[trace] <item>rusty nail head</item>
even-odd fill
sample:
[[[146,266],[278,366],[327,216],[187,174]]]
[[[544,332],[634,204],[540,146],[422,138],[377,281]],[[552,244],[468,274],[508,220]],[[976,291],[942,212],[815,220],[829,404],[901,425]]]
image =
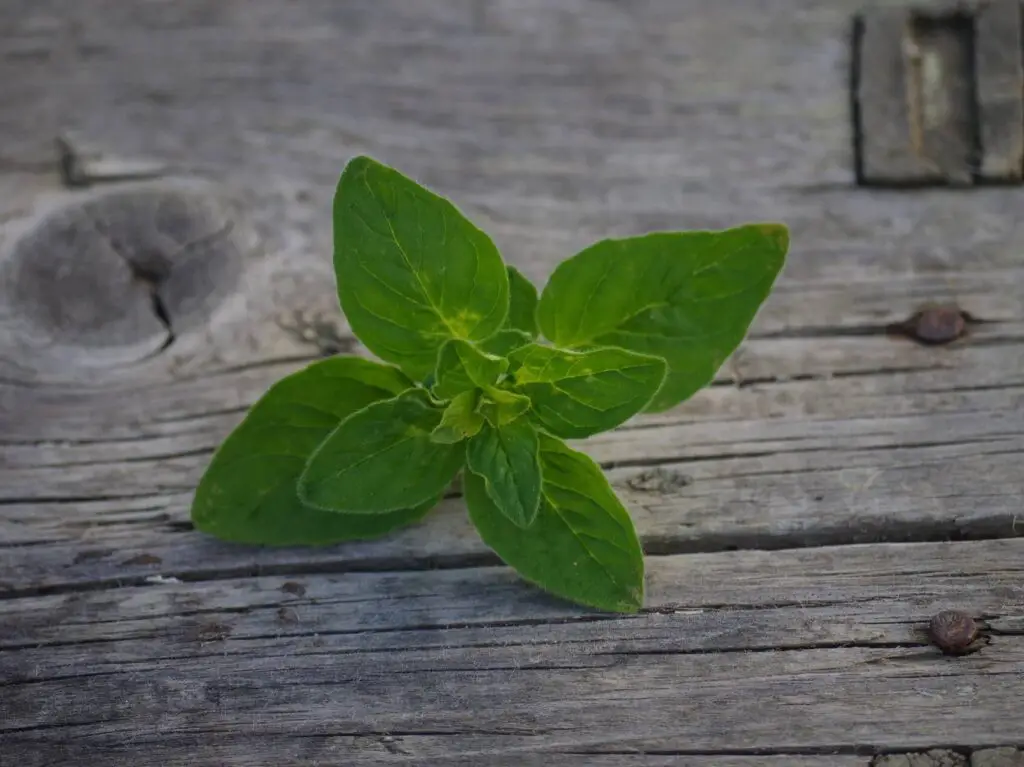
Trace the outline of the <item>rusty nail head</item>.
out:
[[[938,345],[951,342],[962,336],[966,328],[966,319],[964,314],[956,305],[944,305],[926,308],[916,313],[906,324],[906,330],[910,336],[921,343]]]
[[[929,634],[932,641],[943,653],[951,655],[963,655],[977,651],[989,638],[981,632],[984,626],[969,615],[959,610],[947,610],[939,613],[932,617],[929,626]]]

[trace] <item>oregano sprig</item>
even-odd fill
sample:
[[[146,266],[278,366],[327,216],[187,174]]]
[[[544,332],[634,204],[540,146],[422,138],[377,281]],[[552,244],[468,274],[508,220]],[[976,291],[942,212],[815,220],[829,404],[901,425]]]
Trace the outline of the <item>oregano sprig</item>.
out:
[[[377,537],[424,518],[460,474],[469,516],[487,546],[528,581],[553,594],[599,609],[632,613],[642,607],[644,587],[643,553],[630,517],[596,463],[564,443],[615,428],[639,413],[670,409],[702,388],[740,343],[782,269],[789,244],[788,230],[782,224],[756,223],[720,231],[664,232],[600,241],[559,264],[541,294],[520,271],[504,263],[494,243],[447,200],[370,157],[356,157],[343,169],[334,198],[334,261],[340,305],[357,337],[382,362],[342,355],[313,363],[272,385],[217,450],[196,491],[191,515],[197,529],[226,540],[269,545],[318,545]]]

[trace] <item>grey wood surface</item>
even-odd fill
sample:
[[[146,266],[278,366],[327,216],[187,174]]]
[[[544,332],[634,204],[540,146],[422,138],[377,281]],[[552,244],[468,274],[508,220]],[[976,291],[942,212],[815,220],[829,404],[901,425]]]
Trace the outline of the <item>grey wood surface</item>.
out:
[[[0,710],[10,738],[43,766],[62,754],[88,764],[103,754],[131,754],[135,764],[165,764],[189,744],[191,763],[241,763],[256,756],[267,764],[345,763],[346,755],[442,764],[454,750],[489,765],[491,757],[658,753],[698,757],[769,753],[858,756],[948,742],[954,728],[959,745],[981,747],[1017,741],[1024,648],[1019,612],[1024,540],[883,544],[653,557],[650,564],[648,605],[643,615],[624,617],[581,611],[525,588],[505,567],[420,571],[249,577],[87,591],[0,603],[6,633],[0,667],[8,680]],[[984,652],[958,659],[946,658],[929,645],[924,629],[933,611],[967,606],[985,615],[996,634]]]
[[[867,765],[874,753],[1023,746],[1024,516],[1024,188],[886,191],[855,187],[848,82],[852,0],[781,0],[775,14],[754,0],[700,4],[583,0],[416,3],[243,0],[19,2],[0,6],[0,755],[21,764],[529,764],[662,765]],[[603,464],[633,514],[650,559],[649,610],[633,619],[603,617],[550,600],[518,582],[477,540],[456,494],[417,526],[376,542],[312,549],[265,549],[220,544],[190,530],[187,504],[211,451],[273,380],[328,351],[359,350],[337,309],[330,270],[330,199],[343,162],[366,151],[445,193],[493,236],[507,259],[540,284],[559,260],[602,236],[773,219],[790,225],[793,245],[785,272],[746,341],[708,389],[669,413],[644,417],[579,445]],[[938,658],[919,634],[931,611],[949,606],[992,615],[1001,633],[977,656]],[[108,168],[167,167],[168,179],[64,188],[53,140],[63,134],[107,155]],[[968,313],[967,336],[946,347],[922,347],[890,329],[928,303],[955,301]],[[104,223],[99,242],[80,221]]]
[[[1024,26],[1021,3],[1010,0],[1000,0],[988,6],[976,18],[974,31],[976,50],[975,63],[980,144],[984,149],[980,164],[980,173],[983,177],[1019,181],[1024,173],[1024,73],[1024,65],[1020,53],[1024,46]]]

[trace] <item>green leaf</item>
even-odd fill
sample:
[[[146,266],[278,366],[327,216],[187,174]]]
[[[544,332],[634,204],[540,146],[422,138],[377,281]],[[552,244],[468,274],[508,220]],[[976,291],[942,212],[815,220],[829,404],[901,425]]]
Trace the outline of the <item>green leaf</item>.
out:
[[[525,393],[531,400],[532,415],[552,434],[567,439],[584,438],[618,426],[647,406],[666,378],[666,363],[662,358],[615,348],[598,348],[591,351],[577,352],[532,344],[515,351],[512,355],[515,372],[516,390]]]
[[[569,448],[555,438],[541,434],[542,501],[537,517],[529,530],[521,529],[506,518],[490,498],[484,480],[470,471],[464,475],[465,496],[470,516],[485,543],[507,564],[514,568],[523,578],[551,593],[583,605],[619,612],[636,612],[643,605],[644,571],[642,551],[629,515],[615,495],[600,469],[590,458]]]
[[[669,366],[668,377],[647,410],[663,411],[691,396],[710,381],[725,360],[742,341],[783,266],[789,243],[788,229],[781,224],[750,224],[724,231],[669,233],[654,233],[639,237],[599,242],[561,263],[554,271],[541,296],[537,314],[541,331],[557,346],[575,348],[614,346],[664,357]]]
[[[431,434],[431,440],[438,443],[449,444],[454,444],[477,434],[484,424],[484,417],[477,409],[480,393],[476,389],[462,393],[453,398],[443,414],[440,423]]]
[[[425,390],[411,389],[392,399],[372,404],[346,418],[312,454],[298,482],[298,496],[303,502],[316,508],[353,514],[376,514],[419,505],[443,493],[464,463],[464,446],[460,444],[438,444],[429,438],[442,419],[441,410],[433,406]]]
[[[485,424],[479,433],[469,441],[466,451],[467,468],[482,479],[487,496],[504,516],[519,528],[528,528],[534,521],[538,512],[541,492],[541,469],[539,461],[539,440],[537,432],[527,419],[521,418],[500,428]]]
[[[463,216],[454,205],[391,168],[361,155],[348,163],[340,177],[334,201],[334,261],[340,304],[353,330],[368,349],[381,358],[399,365],[410,377],[420,381],[433,371],[439,348],[451,337],[482,341],[502,327],[509,309],[509,281],[505,266],[493,241]]]
[[[527,396],[503,389],[489,388],[478,406],[478,410],[492,426],[499,428],[514,421],[530,409],[530,401]]]
[[[371,403],[392,398],[413,385],[398,369],[355,357],[338,356],[319,361],[276,382],[250,409],[244,419],[218,448],[199,483],[190,512],[196,529],[224,540],[262,545],[310,545],[376,537],[421,518],[439,500],[439,496],[415,508],[374,516],[338,514],[303,506],[297,495],[296,484],[309,456],[342,420]]]
[[[439,352],[435,377],[432,392],[440,399],[449,400],[459,394],[469,390],[493,386],[508,367],[508,362],[505,358],[485,353],[469,342],[458,339],[447,341]]]
[[[513,266],[507,266],[510,290],[510,306],[508,315],[504,327],[525,332],[533,339],[539,334],[536,317],[536,312],[538,301],[538,293],[535,286]]]
[[[533,337],[522,330],[510,329],[504,329],[478,344],[479,348],[488,354],[505,357],[509,355],[515,350],[533,342]]]

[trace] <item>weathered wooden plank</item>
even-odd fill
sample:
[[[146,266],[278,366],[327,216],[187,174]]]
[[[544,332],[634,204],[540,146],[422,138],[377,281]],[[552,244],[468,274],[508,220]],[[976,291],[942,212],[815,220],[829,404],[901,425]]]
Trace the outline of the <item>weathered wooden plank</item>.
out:
[[[849,140],[843,73],[851,3],[794,3],[791,19],[751,22],[748,4],[735,0],[683,22],[672,3],[650,3],[626,15],[612,6],[566,2],[527,11],[508,1],[477,14],[468,4],[445,11],[308,2],[294,5],[185,2],[172,19],[140,12],[99,23],[105,5],[95,0],[72,24],[88,55],[60,36],[65,22],[42,8],[12,19],[8,64],[23,77],[4,106],[9,152],[33,155],[46,126],[69,120],[126,155],[161,155],[179,169],[215,174],[249,211],[269,255],[252,263],[244,295],[213,312],[209,333],[182,333],[167,353],[92,387],[3,387],[3,438],[38,445],[4,446],[5,540],[40,544],[10,553],[0,577],[8,586],[46,588],[167,572],[251,572],[263,567],[341,567],[469,561],[485,555],[456,503],[404,538],[328,552],[263,552],[222,546],[183,531],[190,491],[210,451],[258,394],[310,348],[278,326],[282,309],[333,305],[328,279],[329,220],[321,212],[335,180],[338,152],[373,150],[453,196],[497,236],[512,260],[541,280],[556,260],[597,236],[659,226],[725,226],[738,216],[783,218],[793,229],[794,251],[779,289],[759,319],[755,335],[719,376],[745,388],[712,390],[681,410],[685,421],[659,436],[627,433],[594,445],[628,498],[649,544],[664,550],[958,535],[1015,534],[1012,456],[1024,310],[1020,248],[1024,241],[1017,191],[980,190],[967,197],[923,193],[899,198],[848,192]],[[880,334],[925,301],[952,298],[984,320],[961,349],[924,349]],[[3,175],[11,208],[33,209],[53,188],[23,164]],[[873,443],[851,430],[855,444],[829,445],[830,435],[855,428],[848,421],[907,412],[919,413]],[[951,377],[959,387],[994,387],[988,392],[931,391],[924,381],[867,374],[917,369]],[[905,396],[855,397],[857,384],[908,386]],[[274,99],[252,99],[245,89],[214,85],[261,81]],[[367,66],[336,69],[337,50],[358,51]],[[766,396],[755,383],[796,377],[824,380],[771,388]],[[723,420],[782,414],[783,421],[729,426]],[[119,99],[136,105],[121,123],[105,119]],[[833,413],[807,433],[790,417]],[[610,70],[590,47],[596,38],[618,59]],[[244,119],[246,142],[225,127],[224,114]],[[650,463],[663,464],[662,473],[630,487]],[[998,434],[980,413],[1006,413]],[[727,54],[715,40],[727,35],[743,43]],[[558,30],[557,47],[537,36],[534,29]],[[952,444],[933,444],[935,434],[953,429]],[[444,33],[426,54],[422,42],[432,31]],[[54,95],[53,82],[75,85],[73,93]],[[365,107],[357,121],[341,106],[354,103]],[[24,56],[25,47],[61,55]],[[910,436],[927,444],[902,448]]]
[[[1024,421],[1012,407],[1020,401],[1022,384],[1009,383],[994,389],[964,390],[947,395],[945,412],[920,412],[885,419],[863,410],[858,419],[836,417],[820,412],[809,417],[793,416],[764,423],[757,417],[739,420],[692,419],[683,408],[672,417],[637,419],[627,426],[578,443],[607,466],[638,466],[737,457],[763,457],[770,462],[773,454],[833,451],[842,456],[826,464],[856,466],[873,461],[871,454],[895,450],[920,451],[923,460],[933,448],[990,443],[989,449],[980,448],[977,454],[1013,450],[1024,432]],[[163,439],[154,438],[152,448],[144,440],[83,443],[74,451],[46,445],[17,445],[7,448],[7,465],[2,472],[3,500],[23,503],[36,499],[98,498],[108,494],[132,497],[150,494],[155,490],[186,492],[195,485],[215,446],[244,413],[235,413],[192,422],[200,428]],[[742,389],[723,389],[721,400],[743,400],[753,397]],[[808,470],[820,468],[811,454],[803,467]],[[865,452],[865,459],[846,458],[850,452]],[[839,386],[830,390],[837,393],[855,388]],[[73,454],[70,459],[60,459],[61,452]],[[844,428],[841,439],[835,438],[840,428]],[[1002,408],[1010,412],[998,418]],[[988,411],[993,417],[978,417]]]
[[[939,377],[930,372],[711,388],[677,413],[639,420],[631,427],[583,443],[583,447],[608,465],[621,465],[611,473],[636,513],[643,534],[652,545],[697,548],[744,544],[770,546],[827,541],[858,530],[863,540],[910,535],[916,523],[922,536],[1014,534],[1017,511],[1013,449],[1019,449],[1021,382],[993,367],[1005,353],[1001,347],[967,353],[962,365]],[[202,543],[202,557],[187,552],[202,539],[180,529],[187,520],[188,496],[213,447],[243,412],[216,415],[216,392],[233,399],[247,386],[211,386],[185,398],[194,410],[138,428],[158,431],[151,439],[103,440],[78,444],[7,445],[3,474],[6,494],[20,487],[26,498],[3,508],[9,540],[50,541],[58,545],[11,553],[0,580],[9,583],[58,583],[69,577],[138,577],[160,571],[155,562],[125,569],[124,562],[157,557],[173,572],[254,566],[255,551]],[[483,552],[463,517],[460,503],[454,503],[427,523],[429,541],[416,541],[420,533],[362,548],[309,554],[318,562],[350,562],[358,549],[358,561],[384,561],[400,554],[418,560],[446,553],[477,556]],[[303,555],[294,550],[286,554],[260,553],[260,561],[268,567]],[[77,541],[89,550],[106,549],[122,552],[118,558],[90,557],[74,548]],[[771,502],[752,507],[755,484]],[[113,485],[140,495],[119,501]],[[661,468],[647,479],[652,464]]]
[[[986,341],[973,338],[949,348],[930,348],[879,337],[749,340],[719,372],[714,385],[667,414],[640,416],[631,423],[647,425],[683,421],[717,422],[722,420],[823,418],[848,419],[858,416],[923,415],[958,410],[964,396],[980,397],[969,409],[1013,408],[1015,387],[1024,382],[1024,347],[1011,337],[993,336]],[[273,382],[313,361],[308,358],[185,379],[116,389],[0,387],[0,402],[5,403],[1,444],[6,448],[4,468],[174,454],[215,444]]]
[[[859,181],[871,185],[912,186],[932,184],[1017,183],[1021,178],[1024,156],[1024,78],[1022,71],[1021,5],[1013,0],[990,2],[950,2],[869,6],[857,19],[854,38],[853,103],[857,134]]]
[[[477,767],[484,763],[490,767],[543,767],[551,762],[552,756],[523,753],[486,753],[482,755],[430,757],[410,759],[409,754],[418,751],[445,751],[444,742],[454,736],[412,736],[369,733],[365,735],[328,735],[295,741],[273,752],[281,765],[337,764],[333,759],[346,758],[345,764],[403,765],[414,764],[418,767]],[[704,755],[681,752],[653,754],[631,752],[616,754],[557,754],[558,763],[567,767],[735,767],[871,767],[870,757],[839,754],[811,756],[800,754],[772,755]],[[176,750],[160,746],[159,752],[166,761],[148,763],[183,767],[194,764],[203,767],[247,767],[265,754],[254,752],[247,735],[219,734],[216,738],[201,743],[194,735],[166,738],[161,744],[176,743]],[[59,748],[33,752],[33,757],[21,761],[27,767],[58,764],[52,761],[33,761],[34,758],[66,760],[59,764],[93,764],[98,766],[130,764],[136,748],[120,743],[95,747],[72,740]],[[990,761],[976,767],[1018,767]],[[151,749],[151,743],[135,740],[139,747]],[[21,737],[11,739],[11,743],[26,742]],[[925,767],[948,767],[939,763]],[[413,741],[415,751],[409,750]]]
[[[1016,709],[1024,645],[1008,628],[1024,608],[1019,576],[1024,566],[1024,540],[947,544],[882,545],[663,557],[651,559],[648,611],[629,617],[595,614],[537,594],[505,568],[260,578],[91,591],[61,596],[2,601],[0,729],[11,752],[36,765],[57,754],[106,754],[107,763],[157,764],[191,741],[193,764],[234,763],[248,753],[288,765],[318,758],[387,757],[385,736],[402,745],[404,758],[437,759],[474,753],[476,758],[646,751],[696,756],[786,753],[853,755],[928,747],[938,741],[966,749],[1017,742],[1024,736]],[[980,654],[949,660],[930,647],[922,631],[931,613],[949,606],[986,614],[1000,632]],[[948,730],[947,716],[957,720],[955,735]]]
[[[854,43],[856,47],[854,96],[858,123],[856,127],[860,166],[858,170],[859,178],[868,183],[891,182],[933,182],[938,176],[913,145],[911,110],[906,91],[908,81],[905,40],[909,34],[912,20],[909,10],[899,8],[874,11],[858,21]]]
[[[51,154],[47,131],[72,123],[123,155],[164,157],[175,171],[215,176],[249,215],[262,240],[243,299],[217,308],[209,332],[178,337],[169,351],[130,373],[137,380],[309,351],[279,328],[274,318],[299,306],[336,313],[328,279],[329,220],[323,213],[345,155],[370,150],[452,196],[494,234],[508,257],[540,281],[556,261],[600,236],[668,227],[722,226],[751,218],[782,218],[794,229],[794,253],[779,295],[764,312],[763,329],[848,328],[900,319],[925,300],[957,298],[976,316],[989,319],[1020,318],[1022,295],[1007,278],[978,283],[977,275],[990,267],[1020,272],[1019,190],[955,198],[927,193],[893,203],[886,196],[850,196],[850,131],[844,78],[849,20],[857,2],[793,2],[789,22],[773,19],[754,26],[745,1],[731,0],[684,22],[671,2],[650,2],[625,14],[616,6],[572,0],[527,10],[508,0],[481,11],[467,2],[439,12],[401,6],[343,6],[313,0],[293,5],[227,3],[214,13],[200,0],[184,3],[171,26],[159,15],[133,14],[106,21],[102,0],[93,0],[62,19],[39,7],[11,20],[6,62],[17,85],[4,105],[5,153],[14,159],[2,178],[10,208],[30,210],[53,189],[51,178],[26,172]],[[337,70],[341,50],[361,63]],[[265,98],[253,99],[245,83],[260,83]],[[34,372],[11,368],[9,376],[31,378]],[[558,43],[536,32],[559,29]],[[433,29],[445,42],[423,43]],[[57,81],[70,92],[53,93]],[[245,126],[241,142],[234,122]]]
[[[930,372],[712,388],[673,414],[638,419],[626,427],[579,444],[609,469],[609,476],[631,510],[648,551],[700,551],[739,546],[770,548],[827,543],[1020,535],[1019,461],[1024,430],[1020,417],[1024,382],[999,375],[974,381],[974,365],[965,365],[940,378]],[[264,550],[222,545],[188,530],[188,507],[191,491],[217,443],[243,413],[216,414],[192,413],[159,437],[69,444],[7,445],[0,477],[6,498],[3,530],[8,541],[37,544],[8,551],[0,567],[0,581],[6,589],[62,588],[75,583],[137,579],[158,573],[193,577],[213,572],[285,571],[305,565],[315,569],[416,566],[433,561],[479,561],[490,556],[468,523],[461,500],[449,501],[419,525],[372,543],[317,549]],[[972,360],[997,359],[1002,346]]]
[[[1021,200],[1006,197],[1007,191],[985,189],[954,206],[947,200],[916,196],[899,205],[900,219],[894,223],[891,203],[859,199],[854,208],[851,198],[819,199],[812,209],[806,196],[782,208],[760,214],[754,211],[720,219],[716,225],[727,225],[742,218],[769,217],[786,221],[793,228],[794,249],[777,289],[758,317],[752,336],[796,340],[833,337],[839,344],[884,333],[886,326],[904,320],[925,303],[955,301],[972,316],[991,324],[972,326],[971,331],[979,340],[1020,337],[1024,300],[1015,288],[1022,271],[1018,255],[1024,232],[1015,215]],[[4,377],[13,381],[44,380],[81,384],[87,375],[103,386],[164,382],[246,365],[259,365],[316,354],[316,345],[292,330],[289,303],[305,305],[334,336],[346,339],[347,329],[325,271],[330,259],[309,254],[328,252],[320,243],[303,240],[303,252],[287,263],[252,264],[247,283],[251,289],[242,306],[230,301],[215,311],[209,332],[180,332],[165,353],[114,372],[73,365],[33,372],[8,347]],[[571,248],[550,248],[547,255],[525,258],[518,247],[505,254],[541,284],[557,260],[574,252]],[[261,284],[263,278],[286,285],[316,277],[303,296],[280,294],[280,286]],[[329,218],[319,217],[315,234],[325,238],[329,235]],[[559,219],[575,230],[584,225],[570,223],[574,214],[567,209]],[[695,202],[685,198],[672,205],[692,211]],[[950,225],[971,219],[978,221],[978,228]],[[309,275],[288,273],[304,263]],[[904,230],[891,236],[885,231],[895,224]],[[829,270],[821,270],[820,256],[828,256]],[[266,300],[274,301],[273,312],[259,306]],[[531,228],[522,237],[537,237],[539,233]],[[845,232],[845,239],[836,239],[836,231]]]
[[[855,91],[861,181],[868,184],[911,186],[927,184],[971,185],[975,161],[973,92],[969,21],[907,8],[886,8],[869,10],[858,21]]]
[[[98,449],[105,444],[160,440],[212,426],[212,417],[237,418],[275,381],[316,359],[305,355],[297,359],[274,361],[206,375],[119,387],[31,387],[0,384],[1,443],[9,446],[38,444],[41,448],[59,450],[88,442]],[[888,387],[897,402],[899,393],[914,394],[903,403],[917,402],[924,393],[1013,384],[1021,379],[1020,370],[1024,362],[1024,333],[1002,331],[1008,323],[985,324],[951,347],[931,348],[877,334],[866,336],[820,336],[747,340],[718,373],[715,383],[757,390],[760,385],[812,379],[824,387],[806,408],[827,407],[838,415],[842,402],[824,396],[831,386]],[[673,420],[706,400],[707,392],[662,417]],[[859,413],[860,402],[842,411],[849,416]],[[733,405],[753,400],[729,395]]]
[[[558,260],[601,236],[771,218],[791,225],[794,247],[786,273],[745,347],[712,388],[679,410],[586,446],[608,464],[653,551],[1018,534],[1024,222],[1019,189],[891,195],[853,191],[846,84],[849,18],[859,0],[790,0],[783,13],[766,15],[754,0],[726,0],[692,15],[668,0],[625,5],[586,1],[419,4],[186,0],[126,8],[112,0],[87,0],[65,8],[39,3],[6,4],[0,14],[5,94],[0,109],[0,254],[23,225],[58,198],[50,140],[70,125],[116,156],[156,159],[176,173],[214,178],[257,234],[238,292],[209,307],[206,327],[180,332],[165,353],[117,370],[35,369],[0,339],[0,546],[0,588],[45,596],[0,599],[1,747],[21,764],[481,763],[866,765],[870,754],[948,744],[952,720],[966,749],[1024,741],[1015,711],[1022,662],[1019,540],[650,558],[650,612],[634,618],[595,616],[545,598],[493,563],[452,500],[424,525],[371,545],[278,551],[223,545],[186,530],[188,496],[209,451],[271,381],[316,352],[305,336],[286,327],[297,308],[338,323],[327,340],[345,339],[331,287],[329,200],[343,161],[369,151],[453,197],[534,280],[543,281]],[[951,662],[926,649],[918,631],[930,611],[948,605],[993,612],[1004,634],[979,655]],[[981,321],[957,347],[927,350],[883,335],[885,327],[933,300],[954,300]],[[433,567],[464,569],[361,573],[346,570]]]
[[[69,659],[94,642],[128,642],[93,670],[117,671],[117,664],[149,659],[153,633],[197,652],[224,653],[224,646],[196,647],[196,629],[207,623],[230,623],[226,635],[278,648],[290,635],[322,634],[349,651],[396,647],[398,632],[404,632],[410,648],[424,650],[444,644],[445,635],[419,633],[443,627],[475,630],[466,646],[495,631],[516,644],[531,644],[534,638],[511,631],[517,621],[537,620],[566,632],[589,632],[588,623],[598,621],[607,640],[642,640],[635,627],[645,625],[644,641],[683,642],[682,649],[709,651],[803,646],[808,642],[837,645],[849,641],[893,645],[924,642],[919,633],[931,612],[956,607],[990,615],[994,625],[1013,635],[1021,631],[1019,561],[1024,542],[1016,539],[977,542],[886,544],[651,557],[644,616],[623,616],[594,612],[541,594],[502,566],[408,573],[390,572],[263,576],[80,591],[68,594],[0,600],[0,647],[26,653],[23,658],[53,657],[53,667],[31,665],[34,678],[60,677],[75,670]],[[796,622],[787,611],[812,609],[849,614],[848,621]],[[786,614],[754,631],[741,631],[746,612],[771,608]],[[679,632],[680,620],[687,626],[721,626],[726,614],[737,629],[725,643],[699,630]],[[297,620],[276,621],[279,607],[294,608]],[[881,619],[883,609],[891,620],[852,620],[863,609]]]
[[[975,64],[981,152],[981,176],[1008,181],[1020,181],[1024,172],[1024,65],[1021,60],[1024,49],[1024,20],[1020,3],[1013,0],[998,0],[981,7],[975,19]]]

